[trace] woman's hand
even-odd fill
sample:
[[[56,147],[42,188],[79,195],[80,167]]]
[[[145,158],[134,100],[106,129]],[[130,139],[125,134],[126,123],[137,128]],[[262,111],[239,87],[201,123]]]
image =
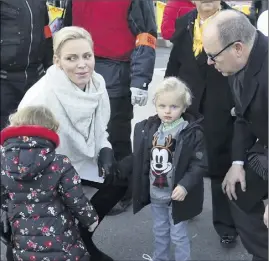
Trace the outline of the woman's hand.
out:
[[[99,176],[105,178],[110,175],[114,175],[114,166],[115,162],[113,150],[110,148],[109,148],[106,147],[101,149],[99,154],[98,161],[99,172]]]

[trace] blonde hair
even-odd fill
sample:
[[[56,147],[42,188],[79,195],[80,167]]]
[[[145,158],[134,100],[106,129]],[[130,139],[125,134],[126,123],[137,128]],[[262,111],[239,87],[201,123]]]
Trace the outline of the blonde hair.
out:
[[[183,103],[184,109],[188,108],[192,103],[192,94],[190,90],[183,81],[182,81],[175,77],[166,77],[157,88],[155,92],[154,99],[154,104],[156,104],[156,102],[159,96],[164,93],[167,92],[175,92],[175,94],[181,101]]]
[[[88,41],[91,46],[92,49],[93,47],[93,41],[91,36],[90,33],[81,27],[75,26],[69,26],[63,28],[57,32],[56,33],[53,38],[53,47],[54,55],[58,56],[59,58],[61,51],[62,47],[67,41],[72,40],[84,39]]]
[[[42,126],[51,130],[55,132],[57,132],[59,125],[58,121],[57,121],[52,113],[48,108],[41,106],[28,106],[24,108],[23,108],[12,114],[9,117],[10,126],[36,125],[41,126]]]

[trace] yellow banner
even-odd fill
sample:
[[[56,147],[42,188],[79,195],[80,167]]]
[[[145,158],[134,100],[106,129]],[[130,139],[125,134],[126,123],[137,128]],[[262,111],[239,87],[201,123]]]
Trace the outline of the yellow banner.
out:
[[[61,18],[63,10],[63,8],[56,7],[51,5],[47,4],[49,16],[50,24],[57,18]]]
[[[163,16],[164,11],[166,4],[162,2],[158,1],[156,3],[156,16],[157,30],[159,34],[161,31],[161,27]]]
[[[250,13],[250,6],[248,5],[235,5],[237,6],[233,6],[233,8],[238,10],[246,14],[247,15],[251,14]]]

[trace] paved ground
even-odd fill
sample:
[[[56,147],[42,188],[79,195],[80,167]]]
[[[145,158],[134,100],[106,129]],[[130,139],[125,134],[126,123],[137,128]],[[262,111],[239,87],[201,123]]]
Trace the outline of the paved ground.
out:
[[[150,209],[147,207],[138,214],[134,216],[131,209],[120,215],[113,217],[107,217],[97,230],[94,239],[99,248],[118,261],[143,261],[142,255],[145,253],[152,255],[152,225]],[[204,209],[201,215],[190,222],[189,228],[189,232],[192,244],[192,260],[250,260],[250,258],[239,241],[235,249],[228,250],[222,249],[219,243],[219,239],[216,234],[212,226],[212,216],[210,186],[209,180],[205,180],[205,194]],[[141,120],[155,113],[152,101],[152,93],[157,84],[163,79],[164,72],[163,68],[166,66],[169,53],[169,49],[162,48],[157,50],[156,68],[151,86],[149,91],[150,95],[148,104],[144,107],[134,107],[135,116],[133,123]],[[95,192],[87,188],[86,191],[88,196]],[[1,261],[6,260],[1,255]],[[173,260],[172,251],[171,252],[171,260]],[[5,250],[1,247],[3,251]]]

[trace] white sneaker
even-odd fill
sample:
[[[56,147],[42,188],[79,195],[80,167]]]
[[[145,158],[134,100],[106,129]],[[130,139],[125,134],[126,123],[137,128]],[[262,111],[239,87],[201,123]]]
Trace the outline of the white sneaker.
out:
[[[143,254],[142,257],[144,260],[153,261],[153,259],[147,254]]]

